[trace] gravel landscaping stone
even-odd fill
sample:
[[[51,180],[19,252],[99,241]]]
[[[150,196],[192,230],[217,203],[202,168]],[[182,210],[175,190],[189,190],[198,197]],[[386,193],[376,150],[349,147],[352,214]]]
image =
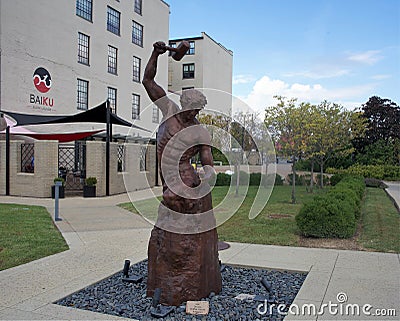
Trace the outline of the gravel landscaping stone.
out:
[[[186,304],[175,307],[171,313],[164,318],[155,319],[151,316],[152,298],[146,297],[147,271],[147,260],[130,266],[129,275],[143,275],[143,280],[137,284],[122,282],[123,275],[122,271],[115,274],[99,282],[89,286],[54,303],[60,305],[139,320],[180,321],[178,320],[189,321],[208,320],[212,321],[229,320],[249,321],[260,320],[283,320],[285,315],[279,314],[276,308],[272,309],[272,314],[269,314],[269,307],[266,314],[262,315],[258,313],[257,308],[261,303],[263,312],[265,303],[249,299],[241,300],[234,298],[240,294],[261,295],[268,295],[267,290],[261,285],[261,279],[266,278],[271,285],[271,291],[269,295],[269,306],[274,302],[276,307],[279,304],[285,304],[287,310],[301,287],[307,275],[306,273],[249,268],[237,267],[227,265],[222,273],[223,285],[222,291],[218,294],[212,293],[206,298],[201,299],[209,302],[210,311],[207,316],[197,316],[186,314]]]

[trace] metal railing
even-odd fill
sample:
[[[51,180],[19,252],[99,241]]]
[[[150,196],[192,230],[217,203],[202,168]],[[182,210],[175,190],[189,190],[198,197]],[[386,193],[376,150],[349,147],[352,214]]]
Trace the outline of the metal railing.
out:
[[[22,144],[21,145],[21,169],[20,167],[21,172],[30,173],[34,173],[34,144],[32,143],[24,143]]]
[[[120,172],[124,172],[125,170],[125,145],[118,145],[118,149],[117,156],[118,157],[117,162],[117,171]]]

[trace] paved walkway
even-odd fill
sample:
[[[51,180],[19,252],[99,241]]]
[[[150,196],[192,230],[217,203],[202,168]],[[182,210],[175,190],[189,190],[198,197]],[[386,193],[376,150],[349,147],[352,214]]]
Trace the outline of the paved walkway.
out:
[[[384,183],[389,187],[385,189],[388,195],[389,194],[398,210],[400,211],[400,182],[391,182],[385,181]]]
[[[129,201],[127,194],[104,198],[84,199],[79,197],[60,200],[60,217],[64,220],[55,223],[62,232],[70,247],[70,250],[0,272],[0,320],[128,320],[126,319],[51,304],[53,302],[121,270],[125,259],[130,259],[132,263],[145,259],[151,227],[144,219],[114,205]],[[321,315],[288,315],[285,320],[355,320],[398,320],[400,315],[400,279],[400,258],[397,254],[273,246],[235,243],[231,243],[230,249],[219,252],[223,262],[231,264],[300,271],[307,271],[308,275],[294,302],[300,311],[314,305],[318,309],[326,304],[325,313]],[[0,203],[36,204],[46,206],[50,213],[54,214],[54,200],[10,197],[0,197]],[[347,301],[342,304],[343,313],[329,313],[329,303],[334,312],[338,293],[345,293]],[[362,314],[363,306],[370,314],[377,314],[378,309],[396,309],[396,316],[386,317]],[[361,310],[360,315],[345,315],[347,304],[353,305],[350,310],[359,306]],[[150,190],[132,193],[135,200],[150,196]],[[161,193],[156,188],[155,193]]]

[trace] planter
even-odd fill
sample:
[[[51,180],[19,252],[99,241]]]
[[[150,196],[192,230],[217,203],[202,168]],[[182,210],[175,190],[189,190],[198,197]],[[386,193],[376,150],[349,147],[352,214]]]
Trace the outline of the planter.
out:
[[[96,197],[96,186],[90,186],[84,185],[83,190],[83,197]]]
[[[60,186],[59,189],[59,198],[65,198],[65,186]],[[55,197],[55,186],[53,186],[55,185],[51,186],[51,193],[53,200]]]

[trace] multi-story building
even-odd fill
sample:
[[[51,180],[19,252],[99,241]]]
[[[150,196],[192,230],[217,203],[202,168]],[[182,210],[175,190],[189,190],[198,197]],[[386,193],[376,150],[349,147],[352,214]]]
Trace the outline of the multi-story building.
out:
[[[153,42],[159,40],[167,40],[169,35],[169,5],[161,0],[79,0],[71,1],[37,0],[33,1],[19,0],[0,0],[1,24],[0,32],[1,54],[0,110],[31,114],[54,115],[69,115],[94,107],[109,99],[113,113],[139,126],[153,131],[158,125],[160,118],[157,108],[152,108],[151,103],[141,83],[144,69],[151,52]],[[168,73],[168,57],[160,57],[157,81],[167,89]],[[136,129],[130,134],[145,136],[150,134]],[[115,128],[114,133],[127,131],[127,129]]]
[[[194,88],[199,89],[203,89],[208,101],[207,108],[213,109],[225,112],[230,112],[232,102],[231,98],[232,90],[232,74],[233,52],[227,49],[221,44],[217,42],[204,32],[200,35],[202,36],[182,39],[173,39],[169,40],[169,46],[174,47],[179,46],[180,41],[185,40],[189,42],[190,48],[184,57],[179,61],[175,61],[170,54],[169,61],[168,88],[171,93],[178,93],[185,89]]]

